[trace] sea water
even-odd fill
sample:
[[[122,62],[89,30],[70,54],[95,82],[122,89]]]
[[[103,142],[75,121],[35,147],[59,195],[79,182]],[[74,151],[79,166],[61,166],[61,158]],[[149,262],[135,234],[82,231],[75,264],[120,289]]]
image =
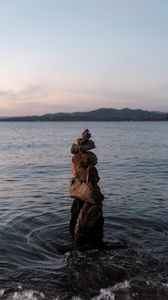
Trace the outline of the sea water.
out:
[[[0,299],[38,300],[43,299],[110,299],[121,300],[142,299],[163,300],[168,299],[168,184],[168,122],[162,122],[17,122],[0,122],[0,129],[0,295]],[[68,190],[69,180],[72,176],[71,171],[71,144],[81,133],[86,127],[90,130],[96,145],[95,153],[98,158],[97,168],[99,172],[101,189],[105,197],[103,204],[104,218],[104,248],[87,250],[82,252],[72,248],[71,237],[69,231],[70,210],[72,202]],[[119,270],[124,270],[125,276],[120,279],[116,275]]]

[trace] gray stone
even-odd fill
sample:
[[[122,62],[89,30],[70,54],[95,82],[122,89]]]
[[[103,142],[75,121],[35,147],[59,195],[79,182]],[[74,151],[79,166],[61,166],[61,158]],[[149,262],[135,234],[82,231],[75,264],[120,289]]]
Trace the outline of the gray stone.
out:
[[[93,141],[92,140],[88,140],[86,143],[81,145],[82,144],[78,145],[74,143],[73,144],[71,148],[71,152],[72,154],[76,154],[80,152],[85,152],[91,150],[95,148],[95,145]]]

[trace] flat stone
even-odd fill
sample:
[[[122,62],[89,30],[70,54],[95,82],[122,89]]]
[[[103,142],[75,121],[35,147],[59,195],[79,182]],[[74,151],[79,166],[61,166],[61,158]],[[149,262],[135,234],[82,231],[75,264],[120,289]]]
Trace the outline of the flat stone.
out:
[[[70,182],[69,189],[70,194],[72,198],[77,198],[83,201],[88,203],[95,204],[100,202],[103,201],[104,197],[100,190],[99,186],[97,184],[93,185],[91,184],[87,184],[84,182],[80,182],[77,178],[73,178]]]
[[[95,146],[94,141],[90,140],[89,140],[84,144],[80,145],[80,152],[85,152],[89,150],[91,150],[97,147]]]

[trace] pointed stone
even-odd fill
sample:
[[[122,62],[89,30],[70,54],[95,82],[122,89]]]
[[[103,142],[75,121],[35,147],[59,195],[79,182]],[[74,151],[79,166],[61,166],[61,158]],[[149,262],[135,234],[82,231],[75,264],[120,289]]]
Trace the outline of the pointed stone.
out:
[[[93,185],[99,182],[100,178],[99,178],[97,169],[92,165],[89,165],[87,169],[86,182],[86,184],[89,184],[91,182]]]
[[[91,135],[91,134],[87,128],[85,131],[84,129],[84,132],[82,134],[82,139],[81,144],[84,144],[90,139]]]

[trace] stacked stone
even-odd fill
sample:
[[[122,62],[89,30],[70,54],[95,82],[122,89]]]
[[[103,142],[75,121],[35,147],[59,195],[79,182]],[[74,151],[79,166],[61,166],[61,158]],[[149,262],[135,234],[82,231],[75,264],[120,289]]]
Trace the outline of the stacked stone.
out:
[[[71,210],[70,230],[73,237],[76,245],[82,245],[86,244],[97,245],[102,243],[103,235],[103,226],[104,220],[102,214],[102,202],[104,198],[98,185],[99,179],[98,172],[95,166],[97,163],[97,158],[95,154],[89,150],[96,148],[94,142],[90,139],[91,135],[88,129],[87,129],[82,133],[82,137],[77,139],[73,145],[72,144],[71,153],[73,154],[72,161],[72,172],[74,177],[72,179],[69,187],[71,198],[75,198],[74,199]]]

